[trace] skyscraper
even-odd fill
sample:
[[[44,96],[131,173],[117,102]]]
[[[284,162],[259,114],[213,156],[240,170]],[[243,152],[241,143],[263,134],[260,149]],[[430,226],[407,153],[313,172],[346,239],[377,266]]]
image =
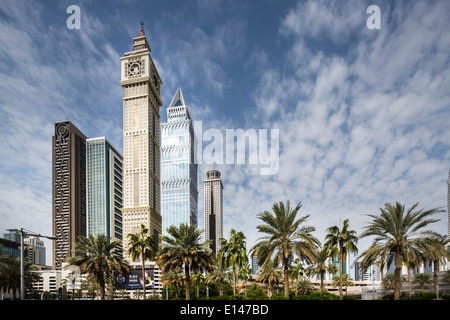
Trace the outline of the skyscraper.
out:
[[[448,237],[450,237],[450,169],[449,171],[448,188],[447,200],[447,204],[448,210],[447,209],[448,215]]]
[[[53,187],[52,200],[53,235],[57,236],[57,240],[53,242],[53,269],[61,269],[63,260],[68,257],[72,257],[76,242],[79,236],[86,236],[86,136],[69,121],[61,122],[55,124],[55,134],[53,137],[53,162],[52,183]]]
[[[127,251],[128,245],[128,234],[138,232],[142,223],[158,241],[162,230],[162,220],[160,210],[160,109],[162,105],[161,94],[161,87],[162,83],[157,70],[150,54],[151,50],[146,38],[142,24],[140,32],[134,39],[133,50],[125,53],[121,60],[121,84],[124,90],[123,107],[123,141],[124,145],[123,170],[123,180],[124,186],[123,199],[124,203],[122,211],[123,225],[123,235],[124,257],[130,261]]]
[[[216,255],[220,248],[220,240],[223,236],[223,185],[220,176],[221,176],[220,172],[214,169],[207,171],[207,179],[203,181],[204,183],[204,208],[205,240],[212,240],[211,248]]]
[[[161,124],[161,185],[162,191],[161,208],[163,223],[163,235],[167,235],[167,228],[172,225],[179,226],[182,222],[191,225],[197,225],[198,190],[197,189],[197,164],[194,160],[195,156],[194,152],[194,148],[196,141],[192,121],[182,93],[181,88],[178,88],[167,110],[167,122]]]
[[[87,148],[87,234],[103,234],[109,237],[113,241],[117,240],[122,241],[122,212],[121,212],[123,200],[122,173],[122,156],[109,142],[105,137],[91,138],[86,140]]]

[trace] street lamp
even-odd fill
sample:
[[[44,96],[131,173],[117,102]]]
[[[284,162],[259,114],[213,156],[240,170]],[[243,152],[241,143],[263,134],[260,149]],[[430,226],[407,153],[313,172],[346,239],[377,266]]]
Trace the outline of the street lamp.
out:
[[[51,240],[55,240],[58,238],[54,236],[46,236],[39,234],[33,233],[29,230],[25,231],[24,228],[19,229],[21,230],[15,229],[7,229],[7,231],[15,231],[21,234],[21,240],[20,261],[20,265],[21,269],[20,274],[20,300],[25,300],[25,283],[24,252],[24,237],[25,235],[29,236],[33,236],[46,238]]]

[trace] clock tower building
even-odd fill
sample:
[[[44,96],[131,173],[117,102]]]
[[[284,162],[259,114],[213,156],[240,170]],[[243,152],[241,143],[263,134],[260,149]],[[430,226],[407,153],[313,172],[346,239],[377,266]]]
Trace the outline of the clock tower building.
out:
[[[121,57],[121,84],[124,90],[123,105],[123,192],[124,196],[122,214],[123,220],[123,246],[125,259],[131,261],[128,252],[128,234],[139,232],[142,224],[146,227],[157,243],[159,243],[162,230],[162,219],[160,209],[160,107],[162,106],[161,93],[162,82],[150,54],[151,50],[146,38],[142,23],[140,33],[133,39],[134,43],[132,51],[124,53],[124,57]]]

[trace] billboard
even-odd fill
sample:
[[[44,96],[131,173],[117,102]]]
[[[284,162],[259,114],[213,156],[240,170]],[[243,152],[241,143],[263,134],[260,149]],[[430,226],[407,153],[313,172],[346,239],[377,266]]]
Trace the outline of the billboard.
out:
[[[115,289],[124,289],[129,290],[138,289],[142,289],[145,282],[145,289],[150,289],[154,288],[154,269],[152,268],[150,269],[145,269],[145,279],[143,279],[142,274],[142,269],[132,269],[128,274],[124,275],[119,274],[117,271],[114,271],[115,283]]]

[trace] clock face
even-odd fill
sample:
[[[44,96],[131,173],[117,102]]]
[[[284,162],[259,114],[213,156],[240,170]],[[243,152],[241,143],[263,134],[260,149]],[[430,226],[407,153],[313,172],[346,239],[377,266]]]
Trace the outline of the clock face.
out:
[[[141,62],[139,61],[131,61],[133,62],[128,62],[127,68],[128,72],[128,77],[133,77],[137,76],[141,74]]]

